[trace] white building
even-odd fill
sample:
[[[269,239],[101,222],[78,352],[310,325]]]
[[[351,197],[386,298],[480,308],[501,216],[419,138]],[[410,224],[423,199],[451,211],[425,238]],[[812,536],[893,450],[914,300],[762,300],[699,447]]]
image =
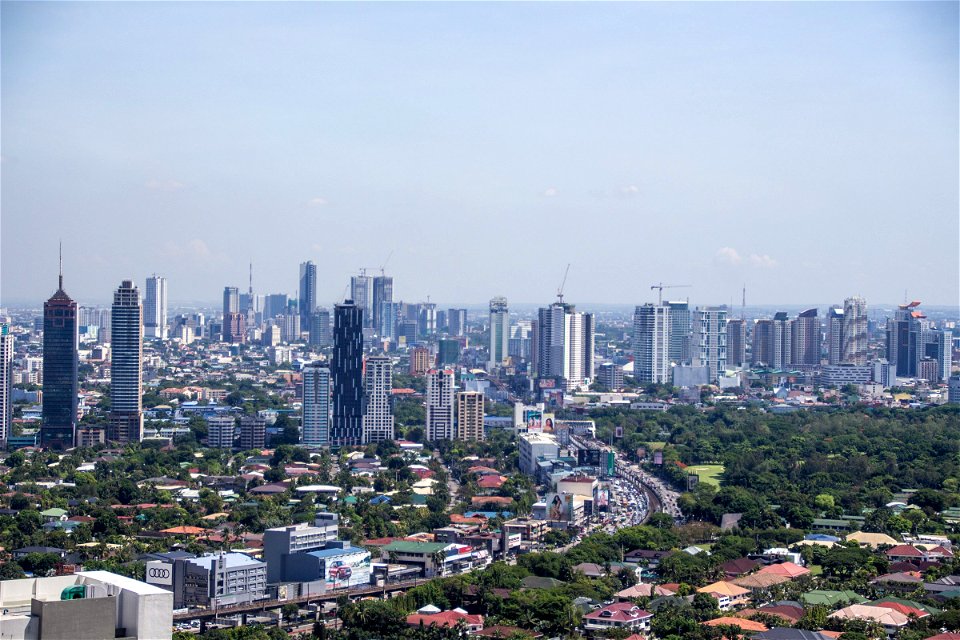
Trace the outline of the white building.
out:
[[[427,440],[431,441],[442,440],[452,440],[455,436],[455,407],[454,372],[449,369],[438,370],[432,369],[427,372],[426,423]]]
[[[468,441],[484,441],[484,394],[479,392],[465,391],[456,394],[457,402],[457,439]]]
[[[589,384],[594,374],[594,354],[595,328],[593,314],[577,312],[574,305],[558,302],[539,310],[537,324],[535,328],[534,363],[539,378],[552,378],[561,380],[566,390],[574,390]]]
[[[143,314],[144,336],[148,338],[156,338],[164,340],[168,337],[167,308],[167,283],[166,278],[154,274],[146,279],[145,295],[143,303]]]
[[[364,376],[363,443],[371,443],[394,439],[394,418],[391,407],[392,373],[392,361],[387,357],[371,357],[366,360]]]
[[[671,341],[670,330],[670,308],[665,305],[656,305],[649,303],[636,307],[634,317],[634,374],[638,382],[649,383],[669,383],[671,374],[669,353]]]
[[[868,328],[867,311],[867,304],[865,298],[855,296],[844,300],[843,321],[843,345],[841,362],[859,365],[867,365]]]
[[[14,340],[14,336],[9,333],[9,328],[7,324],[0,324],[0,447],[4,447],[8,437],[11,433],[12,423],[12,399]]]
[[[230,449],[233,447],[236,425],[235,418],[231,415],[212,415],[206,419],[208,429],[207,442],[207,446],[211,448]]]
[[[506,364],[509,353],[509,341],[510,337],[509,326],[509,313],[507,299],[503,297],[496,297],[490,300],[489,307],[490,335],[488,370],[493,370],[498,366]]]
[[[538,459],[556,459],[559,455],[560,446],[556,438],[552,434],[536,433],[528,433],[519,435],[519,466],[522,473],[535,477],[537,468],[536,463]]]
[[[330,403],[331,381],[330,370],[317,361],[304,367],[303,372],[303,406],[302,437],[304,444],[316,446],[329,446],[330,420]]]
[[[718,380],[720,374],[726,370],[727,362],[726,337],[727,309],[723,307],[704,307],[697,310],[699,338],[699,364],[707,367],[709,381],[712,383]]]

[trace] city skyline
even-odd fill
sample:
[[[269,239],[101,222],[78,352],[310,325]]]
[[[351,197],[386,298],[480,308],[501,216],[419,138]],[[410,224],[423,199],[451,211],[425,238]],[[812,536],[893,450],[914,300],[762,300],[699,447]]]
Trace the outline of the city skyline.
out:
[[[802,4],[337,5],[65,4],[7,3],[2,6],[3,210],[1,305],[38,304],[51,294],[57,238],[63,237],[74,300],[106,301],[116,280],[162,274],[170,284],[170,303],[212,301],[225,284],[245,289],[248,263],[254,261],[256,291],[296,293],[295,265],[310,259],[317,263],[317,299],[326,305],[343,300],[342,289],[362,267],[375,274],[381,264],[395,280],[394,298],[480,305],[498,294],[517,301],[547,301],[572,262],[565,295],[580,304],[649,302],[648,281],[693,283],[690,298],[708,305],[736,301],[744,281],[751,299],[774,305],[794,300],[837,302],[852,294],[894,305],[904,290],[931,306],[959,303],[957,242],[929,243],[926,235],[894,233],[905,219],[920,219],[957,239],[957,7],[956,3]]]

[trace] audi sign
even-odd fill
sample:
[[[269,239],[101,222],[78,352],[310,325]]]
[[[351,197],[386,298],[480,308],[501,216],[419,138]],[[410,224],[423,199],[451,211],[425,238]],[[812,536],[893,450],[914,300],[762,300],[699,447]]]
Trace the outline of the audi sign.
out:
[[[146,564],[146,583],[157,585],[172,586],[173,580],[173,564],[161,561],[151,561]]]

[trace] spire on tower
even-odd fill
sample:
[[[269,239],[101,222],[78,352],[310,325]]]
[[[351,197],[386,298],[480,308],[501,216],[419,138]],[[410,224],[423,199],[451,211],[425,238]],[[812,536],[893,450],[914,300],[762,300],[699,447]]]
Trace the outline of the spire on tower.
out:
[[[253,284],[252,286],[253,278],[253,270],[252,259],[249,265],[249,287],[248,292],[252,298],[253,292]]]
[[[62,239],[59,244],[59,280],[58,282],[59,286],[59,290],[63,291],[63,279],[62,256]]]

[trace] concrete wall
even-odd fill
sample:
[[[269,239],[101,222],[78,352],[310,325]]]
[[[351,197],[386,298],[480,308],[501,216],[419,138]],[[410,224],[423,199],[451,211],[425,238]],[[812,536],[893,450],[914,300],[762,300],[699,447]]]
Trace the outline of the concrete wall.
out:
[[[115,637],[116,621],[116,607],[114,598],[89,598],[89,599],[42,601],[34,599],[31,605],[31,613],[40,619],[40,639],[45,640],[101,640]]]

